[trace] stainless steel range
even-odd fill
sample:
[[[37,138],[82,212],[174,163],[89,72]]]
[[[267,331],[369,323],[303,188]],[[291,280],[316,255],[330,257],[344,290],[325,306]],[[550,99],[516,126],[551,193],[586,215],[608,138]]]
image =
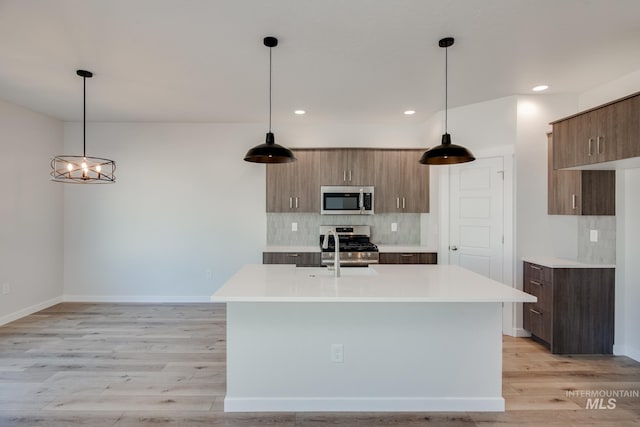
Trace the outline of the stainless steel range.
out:
[[[339,237],[340,266],[366,266],[370,264],[375,264],[379,262],[379,254],[377,246],[370,241],[371,231],[369,226],[320,226],[319,232],[320,236],[319,240],[321,249],[326,234],[328,230],[335,230]],[[329,235],[329,243],[327,248],[322,250],[321,259],[323,265],[334,265],[335,240],[333,235]]]

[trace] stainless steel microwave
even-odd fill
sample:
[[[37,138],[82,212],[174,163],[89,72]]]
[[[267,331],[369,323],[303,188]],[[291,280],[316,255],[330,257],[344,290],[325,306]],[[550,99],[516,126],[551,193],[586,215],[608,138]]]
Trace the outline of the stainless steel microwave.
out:
[[[374,214],[374,186],[321,186],[321,214]]]

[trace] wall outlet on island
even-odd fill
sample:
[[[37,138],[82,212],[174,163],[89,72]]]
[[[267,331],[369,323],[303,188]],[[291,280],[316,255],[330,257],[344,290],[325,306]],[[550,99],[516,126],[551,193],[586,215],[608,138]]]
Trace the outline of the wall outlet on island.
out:
[[[210,269],[206,269],[205,272],[205,276],[207,280],[212,280],[213,278],[213,271]]]
[[[6,282],[2,284],[2,294],[5,295],[9,294],[11,291],[11,287],[9,282]]]
[[[343,363],[344,361],[344,348],[343,344],[332,344],[331,347],[331,361],[334,363]]]

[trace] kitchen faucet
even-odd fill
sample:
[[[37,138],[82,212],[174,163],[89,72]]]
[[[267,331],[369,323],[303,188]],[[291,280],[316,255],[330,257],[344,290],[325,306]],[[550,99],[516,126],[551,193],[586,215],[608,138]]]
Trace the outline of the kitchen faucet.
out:
[[[337,278],[340,277],[340,264],[339,241],[339,237],[337,232],[335,228],[333,229],[328,229],[324,236],[322,247],[324,249],[328,249],[329,239],[329,235],[332,234],[334,235],[334,244],[335,248],[334,263],[334,270],[335,274],[333,275]]]

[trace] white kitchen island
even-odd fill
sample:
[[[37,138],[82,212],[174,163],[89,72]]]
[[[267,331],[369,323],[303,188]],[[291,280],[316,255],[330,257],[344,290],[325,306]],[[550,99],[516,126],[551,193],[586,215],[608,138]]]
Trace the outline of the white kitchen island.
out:
[[[225,411],[503,411],[502,382],[502,302],[535,302],[536,298],[459,267],[442,265],[378,265],[367,268],[342,268],[342,277],[335,279],[327,268],[297,268],[292,265],[246,265],[211,297],[212,302],[227,302],[227,392],[224,404]]]

